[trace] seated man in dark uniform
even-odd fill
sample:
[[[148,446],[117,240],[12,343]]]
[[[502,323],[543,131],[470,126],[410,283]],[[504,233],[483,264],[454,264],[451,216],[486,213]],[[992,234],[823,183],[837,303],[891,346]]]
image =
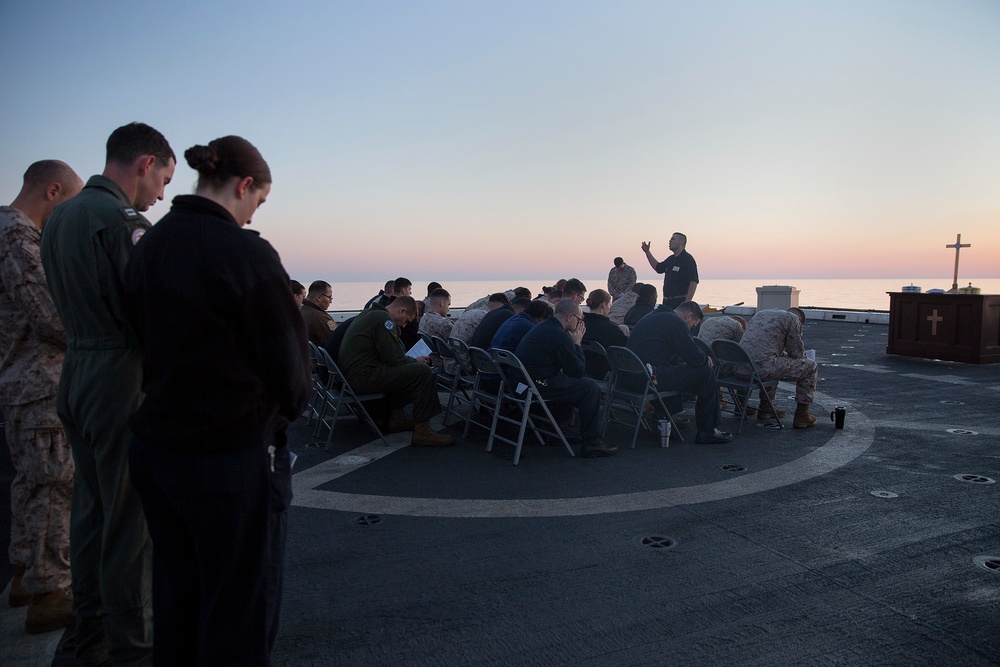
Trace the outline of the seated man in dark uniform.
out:
[[[634,327],[642,317],[656,309],[657,293],[656,286],[651,284],[640,284],[634,286],[638,296],[635,304],[626,314],[624,320],[624,324],[630,327]]]
[[[498,293],[491,296],[491,301],[500,301],[499,297],[503,295],[504,301],[501,306],[486,313],[475,330],[469,342],[470,346],[488,349],[493,337],[504,322],[523,310],[528,301],[524,299],[516,300],[512,304],[503,293]]]
[[[434,378],[426,357],[412,358],[407,356],[399,333],[400,329],[413,320],[416,314],[416,304],[412,296],[397,296],[386,308],[376,304],[356,317],[347,330],[340,348],[338,365],[356,393],[386,393],[392,407],[387,430],[391,433],[412,429],[411,446],[445,446],[454,444],[453,436],[432,430],[429,419],[442,411]],[[413,403],[413,422],[403,416],[403,407],[408,403]]]
[[[554,314],[527,332],[519,344],[515,353],[536,385],[543,399],[550,400],[567,408],[578,407],[581,419],[582,454],[583,458],[611,456],[617,453],[617,447],[605,444],[601,437],[600,390],[595,380],[585,376],[585,359],[580,343],[585,332],[581,307],[571,299],[563,299],[556,304]]]
[[[721,419],[718,395],[718,384],[713,373],[711,359],[695,344],[691,331],[703,320],[700,306],[692,301],[686,301],[673,310],[658,310],[643,317],[635,327],[629,337],[627,347],[636,353],[642,362],[653,366],[658,388],[662,390],[694,392],[697,396],[695,421],[697,425],[696,442],[700,444],[726,443],[732,440],[732,434],[717,429]]]
[[[506,320],[499,328],[486,348],[497,348],[515,352],[523,336],[536,325],[545,320],[551,315],[552,310],[546,301],[532,300],[525,305],[523,310],[514,316]]]

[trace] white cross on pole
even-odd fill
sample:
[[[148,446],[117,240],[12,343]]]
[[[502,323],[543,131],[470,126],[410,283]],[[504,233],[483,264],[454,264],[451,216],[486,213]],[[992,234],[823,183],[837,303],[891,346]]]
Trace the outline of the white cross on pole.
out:
[[[959,257],[960,249],[963,248],[971,247],[971,244],[961,244],[961,234],[957,234],[956,244],[950,244],[946,245],[946,248],[954,248],[956,251],[955,264],[953,282],[952,291],[957,292],[958,288],[957,280],[959,263]]]

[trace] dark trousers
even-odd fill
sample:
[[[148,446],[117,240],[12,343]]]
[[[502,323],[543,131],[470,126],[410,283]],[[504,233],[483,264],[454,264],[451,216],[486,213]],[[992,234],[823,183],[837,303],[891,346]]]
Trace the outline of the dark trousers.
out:
[[[712,368],[708,366],[692,367],[685,365],[671,366],[667,365],[656,367],[657,387],[662,390],[693,392],[697,395],[695,422],[699,433],[710,433],[722,422],[718,398],[718,385]]]
[[[386,393],[393,407],[400,407],[413,402],[413,418],[416,423],[426,422],[441,411],[434,375],[427,363],[415,362],[396,366],[382,366],[363,376],[357,376],[349,378],[351,386],[357,394],[376,393]]]
[[[153,570],[154,647],[153,656],[155,665],[225,665],[268,666],[278,627],[288,506],[291,500],[291,475],[289,454],[282,435],[275,453],[274,472],[265,445],[225,452],[185,453],[135,439],[130,458],[131,474],[142,501],[154,547]]]
[[[535,382],[539,392],[546,401],[550,400],[570,408],[574,407],[578,408],[581,418],[581,437],[585,440],[601,437],[603,429],[603,424],[600,419],[600,390],[596,381],[588,377],[574,378],[561,373],[553,377],[546,379],[544,385]]]
[[[141,404],[139,359],[136,352],[123,347],[104,350],[69,350],[64,361],[56,407],[72,449],[75,468],[70,528],[70,551],[74,613],[76,617],[76,657],[79,665],[104,665],[109,658],[115,665],[149,665],[152,648],[151,570],[152,548],[140,500],[129,477],[128,460],[130,436],[126,418]]]

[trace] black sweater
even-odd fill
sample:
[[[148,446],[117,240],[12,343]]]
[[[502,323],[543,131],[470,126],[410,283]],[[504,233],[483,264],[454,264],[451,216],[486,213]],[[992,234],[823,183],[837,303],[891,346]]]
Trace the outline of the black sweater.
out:
[[[178,450],[221,450],[264,446],[271,435],[302,414],[310,394],[309,359],[304,323],[292,299],[287,276],[274,249],[254,232],[241,229],[226,209],[205,198],[193,195],[176,196],[170,212],[141,239],[133,250],[124,274],[126,312],[142,346],[144,402],[129,422],[136,437]]]

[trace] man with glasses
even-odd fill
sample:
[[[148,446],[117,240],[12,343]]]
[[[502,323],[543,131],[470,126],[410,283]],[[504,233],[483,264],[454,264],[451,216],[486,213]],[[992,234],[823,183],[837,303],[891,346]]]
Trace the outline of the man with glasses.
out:
[[[305,321],[309,340],[318,346],[324,346],[332,331],[336,328],[336,324],[327,312],[332,303],[332,286],[328,282],[317,280],[310,284],[307,296],[304,300],[300,311]]]
[[[560,408],[565,416],[572,407],[578,408],[581,419],[580,437],[582,441],[582,458],[614,456],[618,448],[605,444],[602,438],[603,424],[600,418],[600,390],[595,380],[586,376],[586,362],[580,343],[586,330],[580,305],[569,297],[557,303],[553,314],[525,334],[518,345],[515,353],[536,385],[543,399],[554,402],[553,408]],[[555,418],[559,419],[558,411],[553,410]]]

